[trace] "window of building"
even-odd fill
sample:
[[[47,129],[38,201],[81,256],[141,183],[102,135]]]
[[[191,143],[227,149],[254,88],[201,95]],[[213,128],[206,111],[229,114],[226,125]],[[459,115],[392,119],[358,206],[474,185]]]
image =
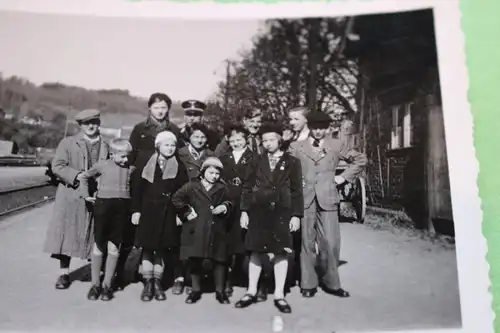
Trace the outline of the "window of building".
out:
[[[392,109],[392,115],[391,138],[391,149],[395,149],[406,148],[411,147],[413,143],[413,136],[412,115],[413,103],[407,103],[403,105],[394,106]]]

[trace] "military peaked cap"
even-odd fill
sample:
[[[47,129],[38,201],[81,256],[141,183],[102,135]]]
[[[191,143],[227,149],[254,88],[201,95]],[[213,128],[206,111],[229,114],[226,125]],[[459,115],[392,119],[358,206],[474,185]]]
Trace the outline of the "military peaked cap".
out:
[[[196,100],[188,100],[183,102],[182,102],[181,106],[184,110],[185,112],[189,111],[193,111],[202,112],[206,109],[207,105],[204,103],[200,101]]]

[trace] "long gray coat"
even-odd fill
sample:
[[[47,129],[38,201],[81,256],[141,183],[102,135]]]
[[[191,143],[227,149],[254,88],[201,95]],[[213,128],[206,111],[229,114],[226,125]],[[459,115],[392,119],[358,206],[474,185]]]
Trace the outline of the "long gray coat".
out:
[[[76,177],[79,172],[87,170],[89,166],[89,157],[82,133],[73,136],[65,138],[60,142],[56,150],[55,156],[52,162],[52,171],[56,175],[60,182],[57,189],[52,219],[49,224],[44,245],[44,252],[55,254],[62,254],[83,259],[87,259],[90,255],[93,242],[93,218],[88,205],[80,196],[78,190],[74,188]],[[106,160],[109,156],[109,145],[101,139],[101,143],[99,160]]]

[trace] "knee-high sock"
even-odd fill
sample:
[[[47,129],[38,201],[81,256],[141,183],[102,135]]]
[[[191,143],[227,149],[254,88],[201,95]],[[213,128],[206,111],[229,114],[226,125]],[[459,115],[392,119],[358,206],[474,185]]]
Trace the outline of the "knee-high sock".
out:
[[[262,270],[262,266],[261,261],[258,254],[254,253],[250,256],[248,280],[248,290],[247,292],[252,295],[256,295],[257,291],[257,288],[260,276]]]
[[[288,271],[288,260],[285,258],[280,256],[276,256],[274,266],[275,286],[275,290],[274,295],[275,299],[279,299],[284,298],[284,288]]]

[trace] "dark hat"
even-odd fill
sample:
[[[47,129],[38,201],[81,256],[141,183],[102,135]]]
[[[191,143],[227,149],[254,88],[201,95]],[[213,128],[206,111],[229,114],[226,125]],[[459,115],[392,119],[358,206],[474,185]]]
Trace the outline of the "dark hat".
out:
[[[95,109],[86,109],[82,111],[81,111],[75,116],[75,120],[79,123],[80,123],[96,119],[100,119],[100,111]]]
[[[326,113],[325,113],[317,111],[309,113],[306,117],[307,121],[307,126],[310,128],[328,128],[332,120]]]
[[[204,103],[200,101],[196,100],[188,100],[181,103],[181,106],[184,110],[184,112],[192,111],[197,112],[202,112],[206,109],[207,105]]]
[[[260,134],[262,135],[266,133],[275,133],[281,136],[283,135],[283,131],[282,126],[276,123],[266,123],[262,125],[260,129]]]

